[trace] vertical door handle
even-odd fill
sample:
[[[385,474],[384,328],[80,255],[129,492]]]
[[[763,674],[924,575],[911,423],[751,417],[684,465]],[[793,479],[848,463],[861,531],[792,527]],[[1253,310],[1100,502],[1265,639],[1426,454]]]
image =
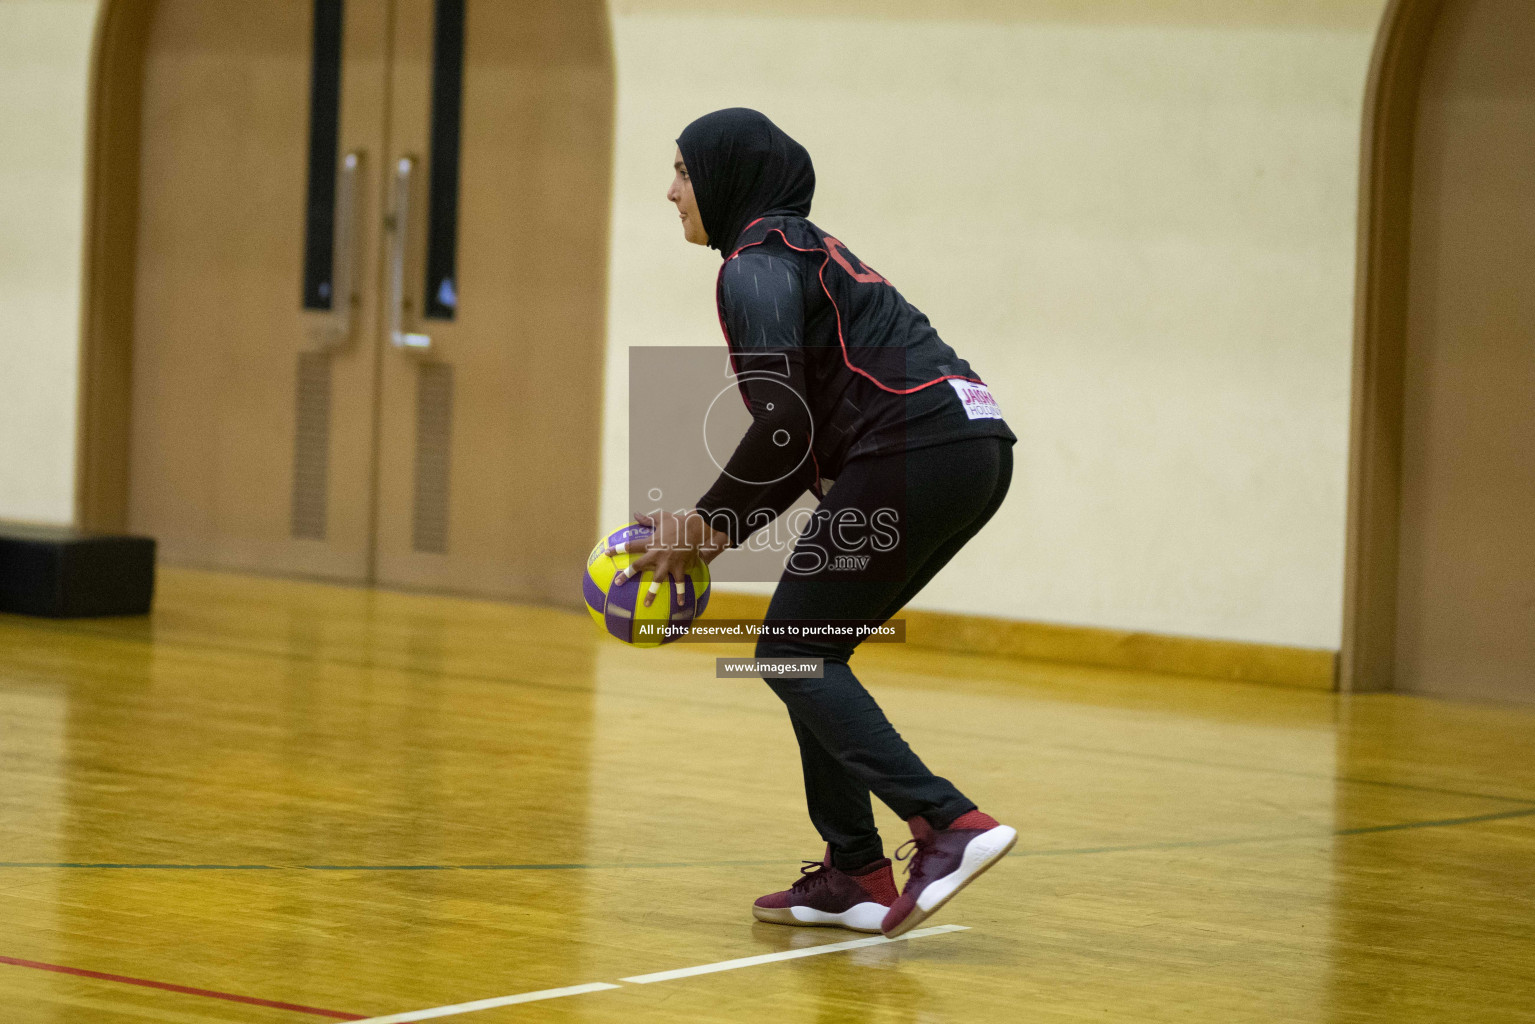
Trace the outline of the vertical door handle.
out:
[[[357,199],[363,152],[358,150],[346,154],[343,158],[339,176],[337,197],[332,300],[334,324],[330,348],[345,348],[352,338],[354,310],[358,300],[355,292],[357,253],[361,233],[357,225],[358,207]]]
[[[411,193],[415,159],[407,156],[396,161],[392,190],[392,206],[389,223],[391,232],[388,285],[388,326],[391,344],[397,349],[418,353],[425,353],[431,350],[431,337],[425,334],[408,332],[405,328],[405,276]]]
[[[356,291],[358,247],[361,241],[361,233],[358,229],[358,192],[364,151],[358,150],[345,154],[338,173],[333,220],[331,275],[330,286],[331,312],[310,328],[310,337],[319,351],[334,351],[346,348],[352,339],[354,314],[358,301]]]

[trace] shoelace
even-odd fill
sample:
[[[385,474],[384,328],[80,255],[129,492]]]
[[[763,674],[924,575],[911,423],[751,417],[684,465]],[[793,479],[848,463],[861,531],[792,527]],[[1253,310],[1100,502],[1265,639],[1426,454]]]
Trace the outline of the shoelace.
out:
[[[902,844],[896,849],[894,857],[896,861],[909,861],[906,865],[905,871],[908,878],[920,878],[923,859],[931,848],[931,843],[914,837]]]
[[[794,891],[804,892],[824,882],[828,876],[825,870],[825,864],[820,861],[807,860],[802,862],[801,873],[803,877],[792,884],[791,888]]]

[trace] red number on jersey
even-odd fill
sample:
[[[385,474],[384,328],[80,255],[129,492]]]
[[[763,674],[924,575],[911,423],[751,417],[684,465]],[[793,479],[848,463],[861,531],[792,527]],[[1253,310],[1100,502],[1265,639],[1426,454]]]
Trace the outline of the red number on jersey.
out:
[[[834,260],[857,281],[865,283],[889,283],[883,277],[853,256],[843,243],[828,234],[825,239],[829,255]]]

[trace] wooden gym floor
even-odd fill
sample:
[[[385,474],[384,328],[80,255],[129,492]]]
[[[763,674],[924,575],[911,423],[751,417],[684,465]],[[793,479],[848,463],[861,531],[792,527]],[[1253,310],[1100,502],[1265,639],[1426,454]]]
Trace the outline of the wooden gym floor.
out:
[[[584,614],[186,571],[165,571],[153,619],[61,622],[0,617],[0,1016],[5,1023],[292,1022],[384,1016],[579,985],[580,993],[435,1018],[453,1021],[729,1022],[1508,1021],[1535,1019],[1535,713],[1390,696],[1357,697],[872,647],[853,662],[922,756],[1022,834],[1016,853],[929,923],[958,929],[643,983],[623,979],[861,938],[851,933],[755,924],[750,900],[787,884],[819,846],[803,814],[791,729],[761,682],[714,680],[712,658],[748,648],[626,649],[599,636]],[[883,808],[890,848],[905,836]]]

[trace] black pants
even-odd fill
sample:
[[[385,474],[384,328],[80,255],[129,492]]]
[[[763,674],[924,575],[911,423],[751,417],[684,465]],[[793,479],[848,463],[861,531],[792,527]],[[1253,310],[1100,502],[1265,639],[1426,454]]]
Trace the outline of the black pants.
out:
[[[800,558],[802,550],[835,550],[847,540],[845,533],[831,541],[841,510],[855,509],[844,518],[866,517],[881,507],[900,508],[900,545],[863,574],[801,575],[786,570],[769,605],[766,620],[860,619],[882,622],[897,613],[989,520],[1004,500],[1012,474],[1011,443],[985,436],[892,455],[856,459],[845,466],[801,538],[791,565],[813,564],[822,557]],[[801,752],[806,794],[811,820],[831,849],[835,865],[846,870],[858,867],[884,856],[870,801],[871,791],[904,820],[919,815],[939,829],[976,806],[947,780],[932,773],[912,751],[847,665],[857,641],[808,639],[803,641],[763,640],[756,647],[757,657],[821,657],[825,665],[823,679],[768,679],[769,684],[787,705]]]

